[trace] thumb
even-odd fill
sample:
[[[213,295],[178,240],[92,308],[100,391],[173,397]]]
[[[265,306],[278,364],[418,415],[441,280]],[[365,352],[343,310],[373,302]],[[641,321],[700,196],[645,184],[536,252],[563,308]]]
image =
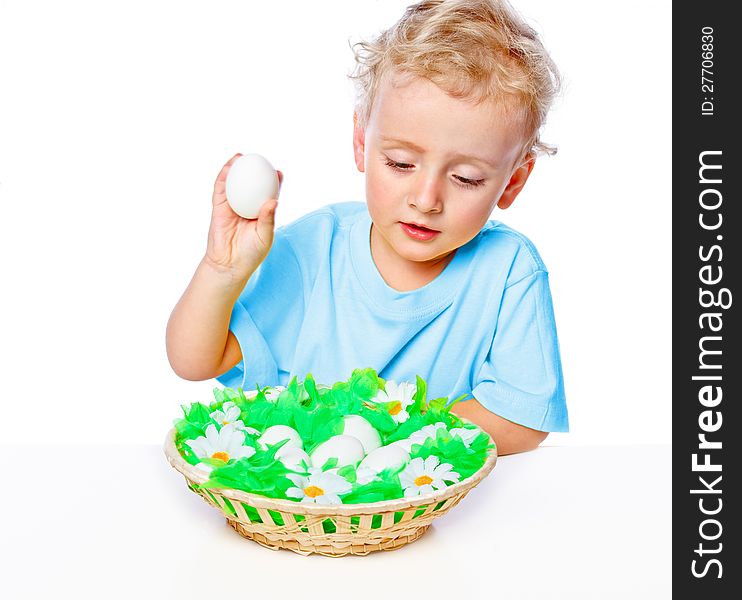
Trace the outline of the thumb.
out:
[[[258,217],[258,221],[256,226],[258,235],[264,243],[269,242],[272,238],[275,225],[275,216],[278,200],[276,199],[270,199],[262,204]]]

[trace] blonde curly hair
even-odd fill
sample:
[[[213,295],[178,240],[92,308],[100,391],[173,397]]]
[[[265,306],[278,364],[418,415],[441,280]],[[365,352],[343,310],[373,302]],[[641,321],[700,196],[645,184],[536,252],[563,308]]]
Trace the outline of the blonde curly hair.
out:
[[[488,101],[502,105],[509,117],[520,119],[524,141],[520,156],[556,153],[556,147],[541,142],[539,134],[549,109],[561,86],[561,76],[536,33],[506,0],[426,0],[408,7],[400,20],[373,40],[357,42],[351,46],[356,62],[355,70],[348,76],[356,85],[355,112],[359,126],[366,127],[380,82],[385,74],[393,71],[428,79],[454,98],[473,100],[477,104]]]

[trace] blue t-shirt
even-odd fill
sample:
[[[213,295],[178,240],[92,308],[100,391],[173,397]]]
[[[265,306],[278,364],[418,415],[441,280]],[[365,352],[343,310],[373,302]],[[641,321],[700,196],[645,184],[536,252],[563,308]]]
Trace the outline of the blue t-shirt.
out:
[[[435,279],[417,290],[399,292],[388,286],[376,268],[370,249],[370,230],[372,222],[365,203],[349,202],[326,206],[276,230],[271,251],[247,283],[233,309],[229,326],[239,343],[244,360],[216,379],[227,387],[253,389],[258,385],[286,385],[295,374],[301,381],[310,372],[318,383],[329,384],[349,378],[354,368],[373,368],[386,380],[415,382],[417,374],[427,381],[429,398],[471,395],[490,411],[517,424],[544,431],[568,431],[568,420],[558,342],[546,267],[529,239],[498,221],[490,220],[470,242],[457,249],[452,260]]]

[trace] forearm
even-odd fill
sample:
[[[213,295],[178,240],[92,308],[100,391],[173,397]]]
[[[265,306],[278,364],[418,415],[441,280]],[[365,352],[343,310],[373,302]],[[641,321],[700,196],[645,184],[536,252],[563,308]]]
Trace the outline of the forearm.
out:
[[[477,400],[473,399],[464,402],[460,402],[451,407],[451,412],[474,423],[491,435],[497,445],[497,451],[499,456],[533,450],[548,436],[548,432],[538,431],[509,421],[493,413],[480,404]]]
[[[203,259],[199,264],[191,281],[172,312],[167,326],[166,337],[167,355],[172,368],[179,376],[189,380],[205,380],[216,376],[223,359],[229,330],[229,321],[234,305],[252,272],[241,278],[235,278],[230,272],[210,263],[207,259]]]

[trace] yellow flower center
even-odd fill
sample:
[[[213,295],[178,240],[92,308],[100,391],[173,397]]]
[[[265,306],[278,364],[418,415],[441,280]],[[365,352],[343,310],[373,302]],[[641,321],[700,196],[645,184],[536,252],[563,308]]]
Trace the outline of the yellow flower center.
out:
[[[401,402],[397,401],[395,401],[388,410],[388,412],[392,415],[397,415],[402,409],[402,407]]]
[[[214,453],[213,453],[211,457],[211,458],[216,459],[223,460],[221,461],[228,462],[229,460],[229,454],[226,452],[222,451],[218,451]]]
[[[422,475],[415,478],[414,483],[418,486],[420,486],[432,483],[433,479],[430,476],[426,475]]]
[[[326,494],[322,488],[312,485],[304,488],[304,493],[309,497],[314,498]]]
[[[223,420],[222,423],[224,425],[226,425],[230,422],[227,420]]]

